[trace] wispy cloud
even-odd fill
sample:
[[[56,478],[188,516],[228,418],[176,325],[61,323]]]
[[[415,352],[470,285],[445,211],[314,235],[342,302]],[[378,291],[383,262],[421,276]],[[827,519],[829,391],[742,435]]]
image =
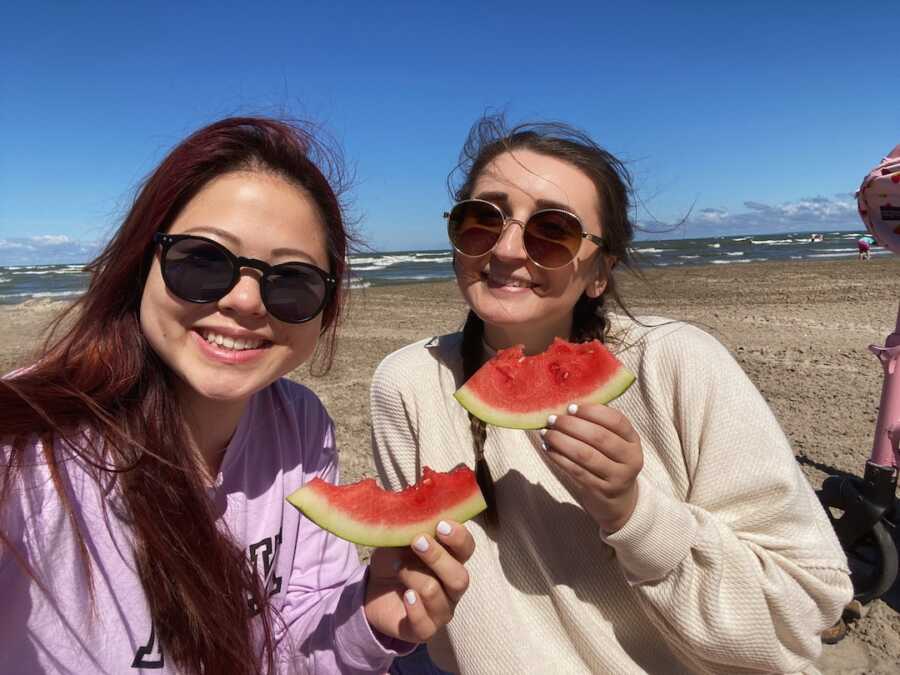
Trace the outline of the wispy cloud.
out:
[[[821,230],[845,230],[862,229],[862,224],[858,217],[855,199],[849,194],[837,194],[832,197],[816,196],[778,204],[772,204],[751,200],[745,201],[741,210],[732,212],[726,208],[710,206],[695,209],[682,224],[672,225],[645,223],[646,229],[661,236],[676,236],[702,237],[733,234],[816,231]]]
[[[46,234],[23,238],[0,238],[0,265],[18,265],[86,262],[95,256],[99,251],[101,244],[95,241],[91,242],[76,240],[66,235]]]

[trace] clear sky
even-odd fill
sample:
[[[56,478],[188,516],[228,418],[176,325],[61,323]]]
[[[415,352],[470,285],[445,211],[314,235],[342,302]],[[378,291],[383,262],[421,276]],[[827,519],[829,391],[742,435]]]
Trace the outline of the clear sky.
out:
[[[884,5],[860,6],[858,2],[629,2],[471,2],[464,0],[437,2],[34,2],[7,4],[0,27],[0,253],[6,261],[29,248],[51,257],[86,255],[93,242],[103,241],[125,212],[141,180],[176,142],[199,126],[232,114],[286,114],[322,123],[338,141],[357,176],[351,197],[365,239],[376,250],[447,248],[441,216],[450,201],[445,184],[470,124],[486,110],[505,110],[510,120],[557,119],[579,126],[625,161],[635,177],[639,224],[674,223],[688,216],[678,236],[861,228],[851,196],[865,173],[900,140],[900,67],[884,31],[895,18]]]

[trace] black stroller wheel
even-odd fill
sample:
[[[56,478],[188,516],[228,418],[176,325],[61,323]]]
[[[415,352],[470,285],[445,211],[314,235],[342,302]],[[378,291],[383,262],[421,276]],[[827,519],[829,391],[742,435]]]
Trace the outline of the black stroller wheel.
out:
[[[851,573],[855,599],[864,604],[880,597],[891,588],[898,574],[898,551],[890,530],[883,521],[878,521],[870,529],[849,546],[844,547]],[[832,477],[826,480],[817,494],[833,526],[842,517],[847,507],[848,494],[858,494],[863,481],[857,477],[841,478]],[[843,481],[854,481],[853,490],[846,490]]]

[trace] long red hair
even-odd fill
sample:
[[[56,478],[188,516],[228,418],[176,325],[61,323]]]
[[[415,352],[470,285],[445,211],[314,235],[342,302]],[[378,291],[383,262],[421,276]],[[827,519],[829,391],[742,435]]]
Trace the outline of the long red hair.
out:
[[[223,120],[197,131],[174,148],[144,183],[122,225],[99,256],[87,266],[92,276],[87,291],[55,323],[45,348],[32,367],[11,379],[0,380],[0,438],[12,446],[8,465],[1,468],[0,511],[23,464],[23,449],[30,438],[43,438],[44,457],[77,536],[89,579],[89,555],[61,481],[67,458],[77,456],[96,472],[96,479],[115,474],[125,518],[133,530],[135,560],[161,646],[182,671],[189,673],[254,673],[273,670],[272,626],[261,581],[248,565],[243,547],[221,532],[194,459],[184,446],[184,419],[173,389],[174,377],[145,340],[139,325],[140,300],[155,249],[152,236],[167,229],[190,199],[213,178],[233,170],[254,169],[272,172],[301,187],[316,202],[327,232],[330,271],[343,289],[348,239],[340,198],[345,183],[338,155],[298,125],[265,118],[242,117]],[[322,333],[316,357],[326,370],[333,358],[335,331],[341,315],[343,295],[337,292],[323,313]],[[253,607],[259,608],[264,638],[262,657],[252,629]],[[9,539],[0,531],[0,546],[9,547]]]

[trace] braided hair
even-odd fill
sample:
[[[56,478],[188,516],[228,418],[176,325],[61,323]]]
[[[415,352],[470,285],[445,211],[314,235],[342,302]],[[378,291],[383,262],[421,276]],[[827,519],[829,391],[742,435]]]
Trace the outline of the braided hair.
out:
[[[475,183],[483,170],[499,155],[516,150],[528,150],[568,162],[585,173],[597,189],[602,230],[603,249],[607,261],[637,271],[629,249],[634,233],[634,226],[629,216],[631,187],[630,175],[622,162],[598,145],[585,133],[563,123],[527,123],[508,128],[502,115],[488,115],[475,122],[462,149],[459,162],[447,181],[453,200],[460,201],[471,198]],[[611,298],[627,315],[632,316],[619,295],[611,269],[601,257],[597,273],[606,276],[606,289],[596,298],[583,293],[575,304],[569,339],[575,343],[596,339],[606,343],[609,329],[607,297]],[[492,478],[484,453],[488,429],[486,424],[469,413],[477,480],[488,505],[486,521],[489,526],[496,526],[499,522]],[[471,309],[465,321],[461,349],[464,381],[472,376],[483,363],[484,321]],[[461,173],[462,181],[454,188],[454,178]]]

